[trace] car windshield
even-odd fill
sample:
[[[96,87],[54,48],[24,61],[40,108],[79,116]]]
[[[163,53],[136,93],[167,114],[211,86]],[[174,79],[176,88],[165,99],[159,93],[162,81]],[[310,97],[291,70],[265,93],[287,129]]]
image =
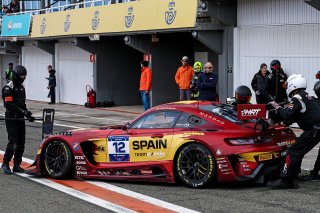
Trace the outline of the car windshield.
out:
[[[234,108],[233,106],[225,104],[214,104],[212,105],[204,105],[199,107],[199,109],[213,114],[228,120],[234,123],[243,123],[243,121],[239,120],[237,116],[237,112]]]

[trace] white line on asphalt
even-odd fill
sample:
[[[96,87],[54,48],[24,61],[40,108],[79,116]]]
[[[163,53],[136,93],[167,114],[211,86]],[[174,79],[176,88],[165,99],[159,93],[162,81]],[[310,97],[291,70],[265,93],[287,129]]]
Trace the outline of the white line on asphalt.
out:
[[[82,127],[74,126],[61,124],[55,123],[53,124],[56,126],[67,127],[77,129],[84,128]],[[36,123],[42,123],[42,121],[33,121]],[[4,114],[0,114],[0,116],[6,116]]]
[[[46,179],[34,177],[24,173],[14,173],[17,175],[28,179],[46,186],[57,190],[75,197],[101,207],[115,212],[130,213],[134,213],[136,212],[129,209],[123,207],[104,200],[93,196],[74,189],[62,185]],[[2,163],[0,163],[1,167]]]
[[[103,182],[99,181],[85,181],[87,182],[105,189],[112,191],[128,196],[135,198],[154,205],[158,206],[174,211],[184,213],[199,213],[199,212],[186,208],[173,204],[151,197],[135,192],[122,188]]]
[[[134,198],[154,205],[168,209],[173,211],[187,213],[199,213],[199,212],[186,208],[164,201],[151,197],[132,191],[110,184],[103,182],[96,181],[90,180],[92,181],[84,181],[89,183],[108,190]],[[30,159],[22,157],[22,161],[27,163],[31,165],[34,161]],[[40,179],[35,179],[28,175],[23,176],[31,180],[38,182],[37,180],[42,180]],[[0,154],[4,156],[4,151],[0,150]],[[57,189],[61,192],[63,190]],[[46,184],[39,182],[40,183],[46,185]],[[53,189],[54,187],[49,186]],[[79,191],[73,190],[77,192]],[[55,184],[57,183],[52,182]]]
[[[121,122],[126,122],[125,120],[113,119],[109,118],[105,118],[97,117],[90,116],[78,114],[71,113],[73,114],[60,112],[55,112],[55,114],[68,115],[70,115],[80,117],[84,117],[88,118],[97,119],[107,120]]]

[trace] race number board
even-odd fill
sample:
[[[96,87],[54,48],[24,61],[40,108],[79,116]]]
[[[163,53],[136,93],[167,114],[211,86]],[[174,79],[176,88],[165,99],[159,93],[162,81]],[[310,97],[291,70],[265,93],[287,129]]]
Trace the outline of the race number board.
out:
[[[109,136],[108,139],[108,147],[109,161],[112,162],[126,162],[130,161],[130,153],[129,140],[129,136]]]
[[[43,112],[43,121],[42,134],[42,138],[44,138],[49,135],[53,133],[54,120],[54,116],[55,110],[53,109],[44,109]]]

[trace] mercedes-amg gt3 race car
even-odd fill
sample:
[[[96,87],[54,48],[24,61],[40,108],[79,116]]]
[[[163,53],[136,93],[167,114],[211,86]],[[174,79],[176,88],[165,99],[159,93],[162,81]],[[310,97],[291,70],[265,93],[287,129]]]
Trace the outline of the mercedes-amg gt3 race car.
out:
[[[188,186],[196,188],[204,187],[214,183],[251,180],[261,182],[279,175],[279,170],[284,160],[288,146],[297,140],[292,130],[283,126],[266,126],[257,129],[258,123],[256,119],[246,120],[240,120],[234,107],[229,105],[209,102],[190,101],[165,104],[154,107],[139,116],[129,124],[92,129],[72,130],[46,137],[42,142],[38,150],[35,164],[36,168],[31,173],[39,175],[47,175],[59,179],[70,177],[118,180],[133,180],[157,182],[172,182],[181,181]]]

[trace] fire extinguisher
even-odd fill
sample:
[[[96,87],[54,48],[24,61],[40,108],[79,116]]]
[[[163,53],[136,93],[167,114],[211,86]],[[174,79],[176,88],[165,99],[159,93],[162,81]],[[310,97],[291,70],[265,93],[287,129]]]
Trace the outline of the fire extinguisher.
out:
[[[96,106],[96,93],[90,85],[86,85],[87,97],[87,102],[85,103],[85,107],[91,108],[95,108]]]

